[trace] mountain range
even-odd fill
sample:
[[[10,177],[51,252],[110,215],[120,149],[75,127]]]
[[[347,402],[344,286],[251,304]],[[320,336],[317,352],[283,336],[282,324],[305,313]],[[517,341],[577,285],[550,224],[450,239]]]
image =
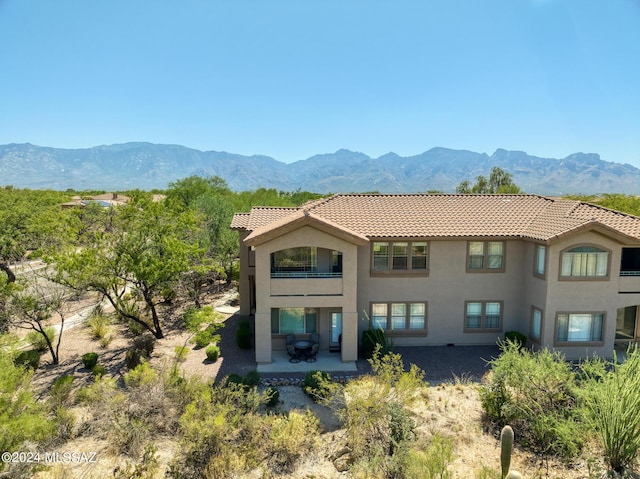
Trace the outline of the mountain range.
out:
[[[284,163],[267,156],[246,156],[225,152],[196,150],[182,146],[146,143],[127,143],[80,149],[64,149],[22,144],[0,145],[0,186],[12,185],[19,188],[66,190],[92,190],[165,189],[169,183],[192,175],[217,176],[225,179],[230,188],[237,191],[271,188],[283,191],[305,190],[321,193],[357,192],[408,193],[433,191],[452,192],[462,180],[473,182],[478,175],[487,175],[494,165],[512,174],[514,182],[525,192],[545,195],[612,193],[640,194],[640,169],[631,165],[603,161],[597,153],[575,153],[562,159],[536,157],[520,151],[497,150],[491,154],[437,147],[415,156],[402,157],[392,152],[376,158],[344,149],[328,154],[320,154],[292,163]]]

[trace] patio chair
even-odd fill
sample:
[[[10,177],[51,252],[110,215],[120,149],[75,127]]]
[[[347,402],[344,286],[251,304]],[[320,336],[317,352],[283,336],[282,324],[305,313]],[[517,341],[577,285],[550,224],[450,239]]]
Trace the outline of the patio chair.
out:
[[[287,344],[286,348],[287,352],[290,357],[289,362],[293,363],[297,363],[301,361],[300,354],[299,350],[298,350],[291,344]]]
[[[319,334],[317,333],[312,333],[310,337],[312,343],[315,344],[319,343]]]
[[[319,348],[319,343],[315,342],[312,346],[309,351],[305,354],[305,361],[308,362],[314,362],[317,360],[316,356],[318,352]]]
[[[286,344],[287,346],[292,345],[295,339],[294,335],[292,334],[288,334],[286,337]]]

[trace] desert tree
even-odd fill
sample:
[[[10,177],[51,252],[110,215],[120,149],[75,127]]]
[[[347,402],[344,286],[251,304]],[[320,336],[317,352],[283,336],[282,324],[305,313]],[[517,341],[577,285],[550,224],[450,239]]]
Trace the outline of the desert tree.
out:
[[[476,182],[472,185],[469,180],[462,181],[456,188],[456,192],[462,194],[513,194],[522,193],[521,189],[513,182],[512,174],[494,166],[491,170],[488,178],[483,175],[479,175],[476,179]]]
[[[31,271],[19,276],[8,296],[7,303],[7,322],[9,326],[34,332],[41,337],[52,359],[52,364],[57,365],[59,361],[59,351],[64,329],[68,303],[71,297],[69,290],[63,286],[52,282],[47,279],[45,270]],[[55,325],[57,333],[53,337],[48,333],[48,329]]]
[[[198,263],[204,252],[198,242],[198,224],[196,216],[190,210],[178,212],[163,202],[157,202],[141,197],[126,205],[110,209],[102,228],[96,228],[86,234],[81,247],[77,245],[66,248],[54,256],[57,272],[56,281],[80,291],[96,292],[104,297],[121,317],[139,324],[160,340],[164,335],[157,307],[166,297],[166,292],[176,287],[180,278]]]

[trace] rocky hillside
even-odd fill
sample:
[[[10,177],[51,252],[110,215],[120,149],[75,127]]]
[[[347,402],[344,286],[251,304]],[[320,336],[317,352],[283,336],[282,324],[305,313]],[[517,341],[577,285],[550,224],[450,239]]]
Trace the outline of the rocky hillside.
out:
[[[219,176],[225,179],[231,188],[238,191],[256,189],[262,187],[288,191],[299,189],[323,193],[379,191],[384,193],[440,191],[453,192],[462,179],[474,180],[477,175],[486,175],[494,165],[512,173],[515,181],[525,192],[552,195],[576,193],[601,193],[610,192],[640,194],[640,170],[630,165],[602,161],[598,154],[575,153],[563,159],[539,158],[523,152],[499,149],[491,155],[462,150],[434,148],[416,156],[402,157],[392,152],[377,158],[344,149],[287,164],[266,156],[246,156],[224,152],[195,150],[182,146],[145,143],[128,143],[81,149],[62,149],[23,144],[0,145],[0,185],[31,188],[123,190],[137,188],[148,190],[156,188],[164,190],[170,182],[192,175]]]

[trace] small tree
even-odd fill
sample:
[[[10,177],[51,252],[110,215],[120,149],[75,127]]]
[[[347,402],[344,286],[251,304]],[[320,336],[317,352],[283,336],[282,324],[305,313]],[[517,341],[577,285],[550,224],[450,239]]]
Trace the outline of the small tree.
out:
[[[468,180],[463,181],[456,188],[456,192],[460,194],[513,194],[522,193],[521,189],[512,181],[512,174],[505,171],[498,167],[493,167],[488,178],[482,175],[478,176],[475,184],[471,185]]]
[[[8,321],[10,325],[21,329],[33,331],[40,336],[51,356],[53,364],[59,364],[59,349],[64,330],[66,304],[69,297],[69,291],[65,288],[50,282],[45,277],[32,273],[19,278],[9,300],[9,310]],[[59,323],[59,329],[55,336],[51,336],[51,325],[53,321]]]

